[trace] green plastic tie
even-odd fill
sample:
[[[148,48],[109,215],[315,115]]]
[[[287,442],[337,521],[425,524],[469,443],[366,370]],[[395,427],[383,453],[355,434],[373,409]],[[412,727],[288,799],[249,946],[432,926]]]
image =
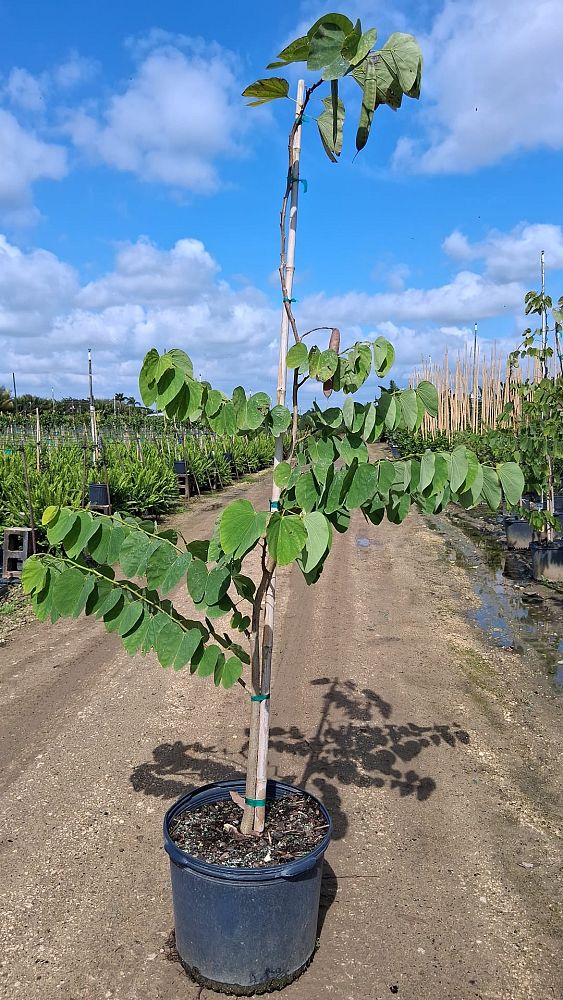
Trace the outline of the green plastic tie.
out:
[[[296,298],[292,298],[285,296],[284,296],[282,300],[283,303],[294,303],[298,301]]]
[[[266,805],[266,799],[254,799],[245,797],[244,801],[246,805],[254,807],[262,807]]]
[[[280,507],[280,502],[277,500],[271,500],[270,503],[270,511],[279,511]]]
[[[265,693],[267,694],[262,694],[252,695],[250,699],[252,703],[253,702],[263,702],[270,699],[270,693]]]

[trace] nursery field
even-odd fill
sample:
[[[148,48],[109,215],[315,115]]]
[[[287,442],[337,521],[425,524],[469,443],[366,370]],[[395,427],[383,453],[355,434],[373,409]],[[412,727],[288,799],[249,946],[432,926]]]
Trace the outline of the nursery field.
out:
[[[412,512],[401,528],[385,521],[377,529],[355,514],[349,533],[335,539],[335,555],[316,588],[308,588],[295,565],[282,570],[277,622],[285,641],[274,654],[272,775],[307,786],[327,804],[336,826],[323,877],[320,944],[307,975],[286,988],[285,995],[296,1000],[381,1000],[394,995],[405,1000],[558,1000],[562,990],[557,957],[561,914],[556,887],[561,831],[558,737],[561,701],[539,658],[500,648],[466,616],[478,603],[467,570],[451,558],[445,539],[423,515]],[[248,700],[241,687],[223,692],[206,679],[160,669],[154,656],[129,658],[118,639],[89,618],[50,625],[34,622],[12,633],[0,651],[2,738],[0,757],[0,880],[4,889],[1,923],[0,997],[10,1000],[101,1000],[209,1000],[215,995],[190,983],[174,956],[167,859],[162,846],[161,814],[185,789],[242,772],[246,750],[240,734]],[[264,508],[271,483],[260,477],[198,502],[172,519],[190,539],[210,533],[220,506],[241,495]],[[188,603],[181,586],[175,594],[180,608]]]

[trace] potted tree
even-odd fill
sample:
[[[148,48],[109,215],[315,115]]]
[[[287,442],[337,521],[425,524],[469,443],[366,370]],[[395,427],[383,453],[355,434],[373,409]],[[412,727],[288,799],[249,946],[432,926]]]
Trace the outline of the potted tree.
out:
[[[532,569],[535,580],[545,578],[553,582],[563,581],[563,548],[556,535],[561,526],[556,513],[561,513],[560,492],[563,452],[563,375],[560,370],[562,362],[558,329],[562,314],[563,299],[559,301],[559,309],[552,309],[552,299],[543,290],[539,293],[530,290],[525,297],[525,313],[541,316],[541,326],[533,331],[529,328],[525,331],[522,343],[510,356],[510,364],[517,367],[521,358],[530,356],[540,369],[540,379],[536,382],[525,381],[520,388],[522,399],[520,420],[516,428],[517,453],[524,472],[527,488],[540,499],[538,503],[531,502],[519,510],[522,520],[512,526],[513,530],[526,521],[534,534],[532,546]],[[549,366],[556,351],[555,372],[550,377]],[[509,416],[514,410],[510,403],[502,415]],[[549,343],[550,332],[554,334],[555,350]],[[547,322],[550,310],[553,317],[553,325]]]
[[[184,966],[197,981],[217,990],[244,995],[280,987],[295,978],[308,964],[315,947],[322,860],[330,838],[331,820],[324,806],[307,791],[268,780],[267,765],[277,568],[295,564],[309,585],[318,581],[337,535],[346,531],[357,512],[373,524],[403,521],[412,505],[425,512],[440,512],[452,499],[469,506],[484,500],[496,509],[504,496],[514,505],[520,498],[524,478],[515,462],[489,469],[463,446],[448,454],[426,452],[420,461],[373,458],[369,449],[387,430],[419,428],[425,413],[437,415],[437,392],[428,381],[413,389],[382,390],[377,399],[363,404],[352,398],[373,372],[382,379],[394,361],[393,345],[381,337],[342,348],[337,328],[300,331],[293,310],[292,288],[298,199],[301,126],[317,92],[327,91],[317,123],[323,149],[333,162],[340,156],[345,109],[339,92],[342,81],[360,88],[361,107],[355,147],[365,147],[375,110],[383,104],[398,109],[404,96],[419,97],[422,59],[414,37],[396,32],[381,49],[375,50],[376,29],[365,31],[342,14],[329,14],[281,52],[272,69],[303,61],[315,76],[307,87],[301,82],[288,140],[288,170],[281,208],[280,289],[283,302],[278,389],[275,406],[263,391],[248,396],[240,385],[230,397],[195,378],[192,363],[183,350],[148,351],[139,376],[142,400],[180,421],[204,418],[213,432],[234,437],[265,428],[276,439],[270,510],[256,510],[244,497],[229,503],[219,515],[211,538],[186,544],[175,531],[129,517],[50,507],[42,514],[52,551],[26,562],[23,582],[38,617],[55,621],[62,616],[94,615],[119,636],[130,655],[154,651],[161,665],[211,679],[218,686],[242,685],[249,698],[250,730],[246,776],[189,791],[167,812],[164,822],[165,847],[170,854],[177,948]],[[322,384],[326,396],[341,389],[345,404],[310,410],[304,422],[299,417],[300,390],[308,379]],[[274,76],[254,82],[244,93],[254,105],[289,96],[287,80]],[[184,580],[195,609],[193,620],[180,612],[168,595]],[[316,332],[328,338],[328,347],[306,340]],[[285,407],[286,373],[291,376],[291,404]]]

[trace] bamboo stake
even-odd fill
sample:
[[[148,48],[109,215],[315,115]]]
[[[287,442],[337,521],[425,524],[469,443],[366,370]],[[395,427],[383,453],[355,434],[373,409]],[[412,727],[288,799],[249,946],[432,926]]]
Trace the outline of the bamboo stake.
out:
[[[261,652],[262,664],[259,695],[265,700],[252,703],[252,713],[258,708],[258,740],[256,760],[255,794],[246,795],[260,802],[265,801],[267,785],[267,757],[270,721],[270,696],[272,656],[275,618],[275,600],[276,574],[274,568],[270,576],[264,599],[264,621]],[[295,266],[295,251],[298,213],[300,156],[301,148],[301,125],[293,133],[291,153],[291,181],[289,223],[285,260],[282,260],[285,293],[290,300],[292,294]],[[282,305],[279,351],[277,405],[285,405],[287,372],[286,361],[288,346],[290,317],[284,301]],[[259,805],[255,810],[253,827],[255,832],[262,832],[265,824],[265,805]],[[297,90],[296,118],[301,114],[305,98],[305,83],[300,79]],[[273,470],[283,459],[283,434],[276,437]],[[272,481],[271,510],[278,510],[281,489]]]
[[[39,408],[36,408],[36,430],[35,434],[36,448],[36,469],[39,473],[41,469],[41,426],[40,421]]]

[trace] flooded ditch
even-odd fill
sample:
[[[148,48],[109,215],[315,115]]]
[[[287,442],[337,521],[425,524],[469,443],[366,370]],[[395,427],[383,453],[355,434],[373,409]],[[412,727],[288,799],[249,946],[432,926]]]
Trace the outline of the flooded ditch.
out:
[[[470,511],[452,507],[445,516],[427,518],[428,526],[443,537],[451,560],[466,569],[474,592],[479,602],[478,607],[470,610],[467,614],[497,646],[514,650],[524,656],[533,654],[539,657],[557,690],[563,694],[563,589],[532,580],[530,553],[507,550],[502,516],[491,514],[481,507]]]

